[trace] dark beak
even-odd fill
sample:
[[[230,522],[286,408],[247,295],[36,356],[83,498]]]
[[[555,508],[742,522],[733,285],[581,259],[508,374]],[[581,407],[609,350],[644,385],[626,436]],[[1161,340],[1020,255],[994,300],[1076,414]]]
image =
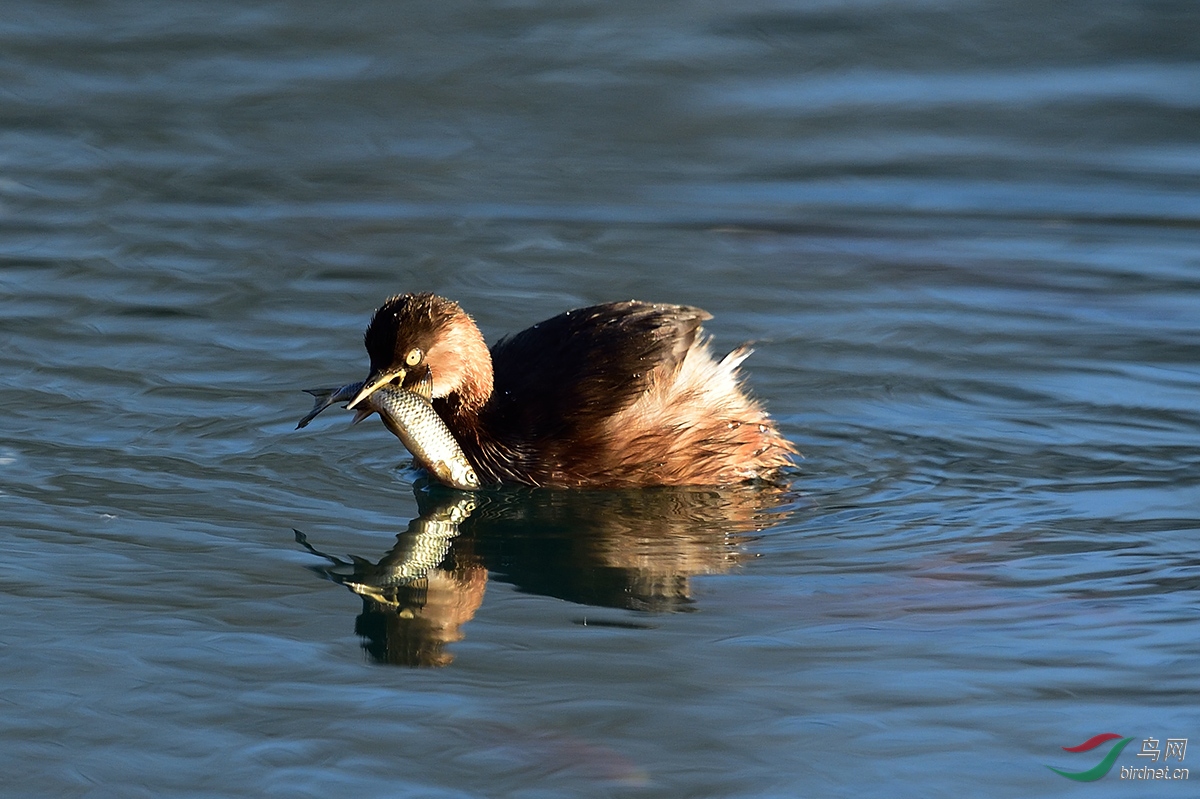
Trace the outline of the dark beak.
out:
[[[406,375],[406,370],[402,368],[371,372],[360,391],[347,405],[346,409],[354,409],[357,404],[368,397],[379,388],[390,383],[394,380],[403,381]]]

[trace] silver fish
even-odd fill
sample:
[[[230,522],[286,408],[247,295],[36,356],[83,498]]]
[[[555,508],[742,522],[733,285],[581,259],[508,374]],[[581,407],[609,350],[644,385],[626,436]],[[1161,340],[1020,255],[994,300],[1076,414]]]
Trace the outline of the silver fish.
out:
[[[356,416],[352,423],[357,423],[374,412],[378,413],[385,426],[398,437],[420,465],[446,485],[463,490],[477,490],[481,485],[474,469],[451,432],[425,396],[396,386],[385,385],[377,389],[362,402],[363,407],[356,408]],[[320,412],[338,402],[350,402],[364,386],[361,382],[334,389],[305,390],[315,397],[314,407],[300,422],[297,427],[304,427]]]
[[[391,386],[383,386],[373,392],[365,401],[379,414],[385,426],[397,436],[418,462],[442,482],[453,487],[465,490],[474,490],[480,487],[479,478],[452,433],[427,399],[411,391]]]
[[[355,397],[365,383],[361,382],[344,385],[340,388],[324,389],[306,389],[305,392],[315,397],[314,408],[298,422],[296,429],[304,428],[320,413],[327,408],[339,402],[348,402]],[[359,422],[366,416],[357,414],[352,424]]]

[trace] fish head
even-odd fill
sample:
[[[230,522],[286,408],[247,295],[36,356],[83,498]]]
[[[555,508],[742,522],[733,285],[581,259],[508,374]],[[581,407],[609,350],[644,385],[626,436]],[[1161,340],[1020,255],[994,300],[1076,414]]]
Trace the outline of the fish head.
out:
[[[429,470],[441,483],[463,490],[477,490],[482,485],[474,469],[461,455],[456,461],[440,461],[429,465]]]

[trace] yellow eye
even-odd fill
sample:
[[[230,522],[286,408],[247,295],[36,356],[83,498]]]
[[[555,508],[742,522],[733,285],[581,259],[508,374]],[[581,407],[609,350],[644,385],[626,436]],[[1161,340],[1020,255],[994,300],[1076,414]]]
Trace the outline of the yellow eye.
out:
[[[405,361],[408,367],[413,367],[420,363],[423,356],[423,354],[420,348],[413,348],[406,354]]]

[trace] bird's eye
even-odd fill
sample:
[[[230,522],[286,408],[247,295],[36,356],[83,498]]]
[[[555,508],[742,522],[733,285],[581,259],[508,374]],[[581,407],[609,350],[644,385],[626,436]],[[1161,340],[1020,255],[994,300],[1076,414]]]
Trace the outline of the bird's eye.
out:
[[[414,367],[422,361],[423,354],[420,348],[413,348],[406,354],[405,361],[408,367]]]

